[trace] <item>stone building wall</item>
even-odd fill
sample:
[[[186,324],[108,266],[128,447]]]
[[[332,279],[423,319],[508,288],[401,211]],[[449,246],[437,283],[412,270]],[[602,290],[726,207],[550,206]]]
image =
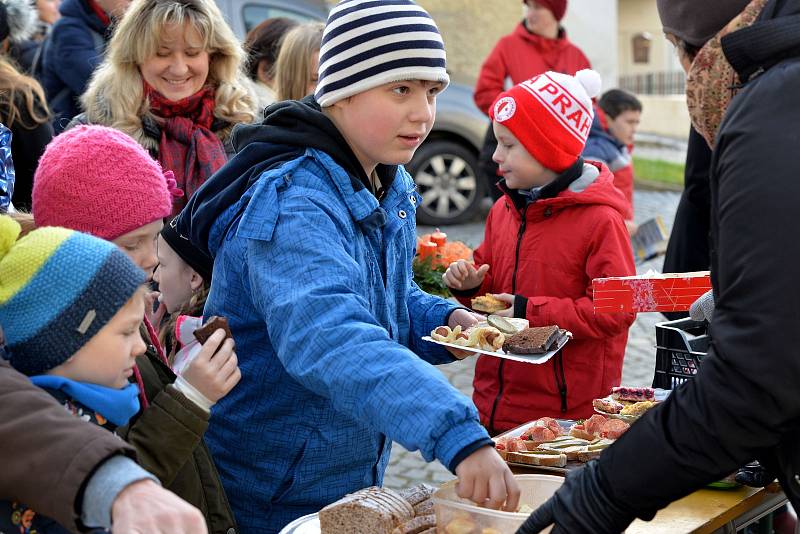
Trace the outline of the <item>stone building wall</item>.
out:
[[[418,3],[426,9],[436,21],[443,35],[448,55],[448,68],[451,72],[470,78],[476,79],[482,63],[500,37],[512,31],[514,27],[522,18],[521,0],[418,0]]]

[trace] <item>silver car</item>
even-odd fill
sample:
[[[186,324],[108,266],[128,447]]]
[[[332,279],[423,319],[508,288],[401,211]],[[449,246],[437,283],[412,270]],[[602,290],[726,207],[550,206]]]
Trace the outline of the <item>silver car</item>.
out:
[[[435,123],[431,132],[406,168],[414,178],[423,201],[417,212],[419,223],[430,225],[446,225],[470,220],[480,213],[482,203],[488,192],[488,182],[478,174],[477,158],[489,123],[488,118],[480,112],[473,102],[472,95],[474,83],[454,77],[448,89],[438,97]],[[265,19],[275,17],[288,17],[301,21],[326,20],[330,5],[323,0],[216,0],[238,37],[243,39],[247,32]]]

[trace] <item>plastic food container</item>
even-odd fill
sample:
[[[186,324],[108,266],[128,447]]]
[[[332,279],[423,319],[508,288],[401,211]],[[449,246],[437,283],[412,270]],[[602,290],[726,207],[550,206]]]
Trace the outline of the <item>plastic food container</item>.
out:
[[[456,496],[455,480],[443,485],[432,497],[437,521],[437,534],[514,534],[527,518],[530,513],[514,513],[480,508],[470,501]],[[534,510],[550,498],[563,483],[564,478],[560,476],[537,474],[514,475],[521,489],[520,506],[526,505]],[[550,532],[549,528],[541,532]]]

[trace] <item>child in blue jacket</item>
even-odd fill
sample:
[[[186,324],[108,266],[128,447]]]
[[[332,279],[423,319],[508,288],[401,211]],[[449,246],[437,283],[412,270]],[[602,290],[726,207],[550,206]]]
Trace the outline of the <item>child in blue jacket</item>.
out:
[[[489,506],[515,508],[520,494],[512,475],[496,453],[471,401],[454,389],[432,365],[455,361],[444,348],[420,340],[438,325],[473,325],[476,317],[451,302],[424,293],[412,280],[411,265],[416,243],[415,211],[420,201],[413,180],[403,168],[433,126],[436,96],[448,83],[442,39],[431,17],[412,1],[341,1],[330,13],[320,53],[319,84],[314,97],[272,105],[261,125],[240,127],[234,135],[237,155],[195,194],[179,218],[178,230],[214,258],[214,277],[204,314],[227,316],[236,341],[242,376],[239,386],[215,407],[207,435],[242,532],[275,532],[295,518],[313,512],[355,490],[382,483],[393,440],[429,460],[439,460],[459,477],[460,495]]]

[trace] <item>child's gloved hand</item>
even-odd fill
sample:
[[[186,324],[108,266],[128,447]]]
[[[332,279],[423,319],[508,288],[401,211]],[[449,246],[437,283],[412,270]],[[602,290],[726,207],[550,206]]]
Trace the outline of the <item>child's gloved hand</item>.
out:
[[[240,380],[241,375],[236,354],[234,350],[234,342],[232,338],[225,339],[225,330],[219,329],[210,336],[194,359],[182,373],[182,378],[213,403],[227,395]]]
[[[696,300],[690,307],[690,318],[696,321],[706,321],[711,322],[715,308],[715,304],[713,290],[709,290]]]
[[[466,290],[473,289],[480,286],[489,268],[488,264],[481,265],[477,270],[472,263],[465,260],[459,260],[450,264],[443,276],[443,281],[448,287],[460,290]]]

